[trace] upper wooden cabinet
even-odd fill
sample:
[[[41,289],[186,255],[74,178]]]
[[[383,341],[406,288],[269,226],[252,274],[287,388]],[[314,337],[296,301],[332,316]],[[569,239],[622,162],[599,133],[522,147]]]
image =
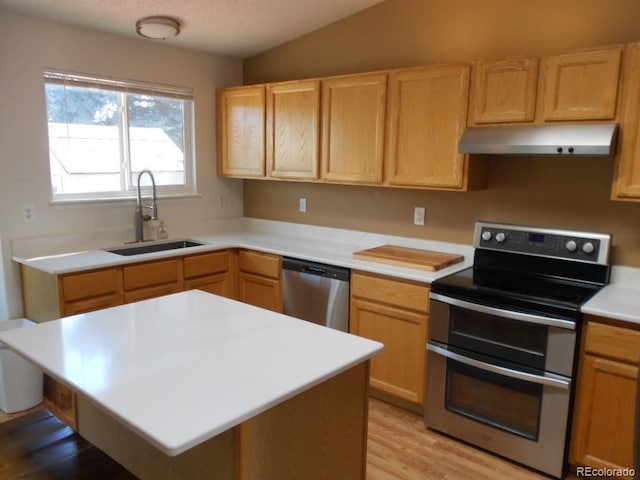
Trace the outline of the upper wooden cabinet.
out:
[[[320,141],[319,137],[320,115],[320,81],[316,80],[276,83],[268,86],[266,103],[267,119],[266,127],[267,137],[267,176],[284,179],[305,179],[310,180],[317,179],[319,175],[319,151]]]
[[[322,178],[329,181],[337,182],[379,184],[382,180],[387,75],[383,73],[352,75],[322,79]]]
[[[218,172],[219,176],[430,189],[465,190],[481,185],[482,180],[472,168],[482,175],[480,164],[457,152],[458,142],[467,124],[478,126],[558,122],[616,122],[622,117],[619,105],[624,105],[624,118],[621,122],[621,148],[613,199],[640,199],[640,168],[635,168],[635,144],[640,122],[634,116],[638,111],[638,68],[633,58],[636,46],[615,45],[543,57],[526,56],[477,61],[473,64],[419,67],[223,89],[218,92]],[[621,66],[626,47],[630,58],[625,64],[626,101],[621,102],[619,91]]]
[[[264,177],[265,173],[265,86],[253,86],[229,88],[218,91],[218,174],[222,176],[247,178],[256,177]]]
[[[622,50],[622,45],[609,48],[557,55],[546,58],[544,64],[544,82],[543,103],[545,121],[602,120],[612,120],[616,115],[617,98]]]
[[[623,46],[617,45],[611,47],[554,55],[543,58],[540,64],[536,57],[524,57],[477,61],[471,93],[472,102],[469,121],[470,125],[481,125],[495,123],[504,123],[576,121],[607,121],[616,119],[620,70]]]
[[[640,42],[627,47],[622,93],[623,97],[618,146],[612,193],[612,198],[618,200],[640,200]]]
[[[458,141],[466,125],[470,69],[469,64],[400,70],[389,75],[389,110],[388,114],[389,130],[387,149],[388,173],[388,183],[392,185],[457,189],[465,187],[467,163],[467,156],[458,152]]]
[[[538,77],[539,59],[535,57],[525,57],[523,58],[511,58],[495,60],[481,60],[476,63],[473,84],[472,99],[470,107],[470,124],[475,125],[490,123],[505,123],[530,122],[534,121]]]

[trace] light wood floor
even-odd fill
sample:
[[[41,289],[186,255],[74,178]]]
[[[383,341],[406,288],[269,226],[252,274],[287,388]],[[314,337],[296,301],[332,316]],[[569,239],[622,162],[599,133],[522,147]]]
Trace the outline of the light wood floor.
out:
[[[371,397],[369,406],[367,480],[549,480],[546,476],[445,436],[426,429],[420,416]],[[30,411],[7,415],[0,410],[0,423]],[[567,480],[575,480],[577,476],[569,475]]]
[[[371,397],[369,406],[367,480],[524,480],[549,480],[546,476],[440,434],[426,429],[422,417]],[[572,474],[566,479],[577,479]]]

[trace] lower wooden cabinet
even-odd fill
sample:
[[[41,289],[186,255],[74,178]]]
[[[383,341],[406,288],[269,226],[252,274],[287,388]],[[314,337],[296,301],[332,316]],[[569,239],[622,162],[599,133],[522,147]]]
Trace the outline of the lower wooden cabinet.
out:
[[[382,342],[385,346],[385,350],[371,360],[370,383],[373,395],[380,394],[384,399],[398,400],[401,405],[421,412],[424,404],[426,364],[426,349],[428,322],[429,286],[421,283],[401,280],[358,272],[352,272],[351,281],[350,332],[354,334]]]
[[[237,256],[234,251],[218,251],[210,253],[192,255],[184,258],[184,290],[198,289],[229,298],[236,298],[236,284]]]
[[[638,361],[640,357],[640,325],[618,323],[599,317],[587,317],[578,375],[571,445],[570,461],[573,465],[597,468],[634,468],[634,446],[635,412],[638,370]]]
[[[122,304],[124,300],[122,277],[119,268],[108,268],[94,271],[63,275],[60,279],[60,290],[63,301],[61,314],[65,316],[79,313],[83,313]]]
[[[238,254],[238,300],[247,303],[281,313],[283,309],[283,302],[281,276],[282,262],[280,255],[246,250],[240,250]]]
[[[172,258],[170,259],[123,266],[123,272],[124,294],[125,302],[129,303],[152,298],[173,293],[176,293],[184,290],[183,277],[183,262],[182,258]]]

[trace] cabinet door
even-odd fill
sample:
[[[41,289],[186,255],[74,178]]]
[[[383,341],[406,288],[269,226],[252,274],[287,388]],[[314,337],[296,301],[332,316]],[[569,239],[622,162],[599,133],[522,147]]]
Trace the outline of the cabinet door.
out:
[[[239,87],[220,90],[218,96],[218,110],[219,114],[218,123],[218,143],[219,147],[218,162],[218,174],[222,176],[248,178],[265,176],[265,86],[259,86]]]
[[[511,58],[496,60],[477,61],[471,90],[470,125],[476,125],[500,123],[533,122],[535,115],[535,111],[538,76],[539,59],[535,57]]]
[[[182,258],[174,258],[170,259],[125,266],[123,270],[124,286],[124,298],[126,303],[138,301],[178,292],[183,291],[184,287],[183,274],[183,265]]]
[[[281,257],[273,254],[247,250],[241,250],[238,255],[238,299],[243,302],[278,312],[282,312],[283,305],[281,277]]]
[[[458,142],[466,126],[470,68],[467,64],[450,66],[403,70],[390,75],[390,129],[388,151],[390,169],[390,183],[394,185],[414,186],[453,189],[461,189],[466,185],[467,156],[458,152]]]
[[[587,120],[610,120],[615,118],[622,48],[617,46],[612,48],[557,55],[546,58],[544,64],[544,90],[543,103],[545,121]]]
[[[590,355],[586,355],[583,359],[576,397],[576,404],[572,445],[572,464],[585,465],[597,468],[632,468],[634,464],[633,448],[634,444],[635,410],[638,367]]]
[[[282,312],[282,293],[281,282],[275,279],[263,277],[243,272],[239,272],[238,277],[238,299],[242,302],[277,312]]]
[[[199,278],[186,280],[184,284],[185,290],[191,290],[196,289],[229,298],[235,298],[235,288],[232,279],[226,274],[218,274]]]
[[[327,181],[351,183],[368,183],[377,184],[382,181],[383,155],[385,126],[386,74],[367,74],[323,79],[322,84],[322,178]]]
[[[235,277],[231,267],[231,253],[227,251],[209,253],[189,256],[184,258],[184,286],[185,290],[198,289],[230,298],[235,298]]]
[[[118,268],[109,268],[95,271],[69,274],[60,277],[60,288],[63,302],[62,311],[63,316],[83,313],[114,306],[124,304],[122,270]]]
[[[351,333],[382,342],[385,346],[385,350],[371,360],[371,385],[373,389],[398,399],[402,405],[422,412],[425,392],[426,358],[426,348],[428,324],[429,288],[426,284],[399,280],[382,276],[352,272],[351,284],[350,329]]]
[[[409,311],[356,298],[352,300],[350,320],[351,324],[351,332],[357,335],[381,342],[385,345],[385,350],[371,360],[370,375],[371,387],[420,405],[424,402],[426,335],[427,315]]]
[[[618,151],[616,157],[616,165],[613,185],[612,198],[619,200],[640,200],[640,44],[636,43],[627,46],[625,60],[626,66],[622,86],[623,99],[618,144]]]
[[[288,179],[317,179],[319,171],[319,132],[320,110],[320,82],[316,80],[311,80],[269,85],[267,89],[267,157],[268,173],[270,177]]]

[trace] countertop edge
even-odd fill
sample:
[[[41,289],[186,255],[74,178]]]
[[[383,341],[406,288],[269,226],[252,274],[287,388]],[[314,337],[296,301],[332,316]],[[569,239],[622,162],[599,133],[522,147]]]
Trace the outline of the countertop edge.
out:
[[[430,283],[436,279],[472,266],[474,247],[460,244],[428,241],[424,239],[391,237],[391,241],[407,246],[446,253],[460,254],[464,256],[463,262],[432,272],[415,268],[405,267],[354,259],[353,252],[379,245],[387,240],[376,234],[359,233],[358,243],[320,240],[312,240],[304,236],[296,236],[286,233],[265,232],[248,230],[179,237],[204,243],[204,245],[182,249],[127,256],[123,256],[98,249],[29,257],[15,255],[11,258],[18,263],[52,275],[59,275],[103,268],[122,266],[129,264],[166,259],[178,256],[185,256],[233,248],[242,248],[339,266],[347,268],[409,280]]]

